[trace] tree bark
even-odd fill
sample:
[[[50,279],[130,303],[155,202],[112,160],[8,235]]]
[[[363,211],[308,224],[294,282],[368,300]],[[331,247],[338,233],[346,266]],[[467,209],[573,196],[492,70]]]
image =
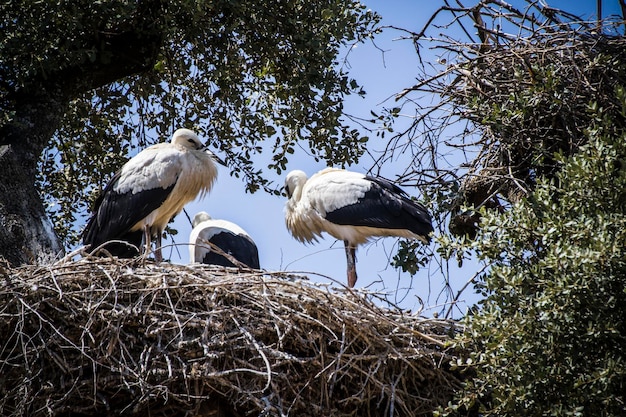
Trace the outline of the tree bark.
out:
[[[45,263],[63,254],[63,249],[54,232],[53,227],[48,218],[40,197],[34,185],[34,172],[19,159],[20,150],[11,145],[0,145],[0,175],[3,179],[0,183],[0,193],[2,197],[0,203],[0,255],[13,266],[28,263]]]
[[[38,159],[45,145],[54,132],[64,111],[63,102],[53,99],[51,94],[42,91],[42,95],[21,94],[16,97],[13,120],[0,129],[0,256],[13,265],[28,263],[45,263],[63,254],[63,248],[56,235],[47,215],[41,198],[35,186],[35,181]]]

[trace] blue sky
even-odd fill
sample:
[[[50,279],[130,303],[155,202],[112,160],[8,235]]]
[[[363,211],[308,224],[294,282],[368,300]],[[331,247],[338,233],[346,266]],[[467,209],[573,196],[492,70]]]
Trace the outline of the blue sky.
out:
[[[346,283],[346,262],[343,243],[328,237],[315,244],[305,245],[294,240],[286,230],[283,211],[286,198],[267,195],[262,192],[248,194],[242,181],[229,176],[228,169],[220,167],[217,183],[209,195],[202,200],[187,204],[186,211],[191,218],[200,210],[209,212],[213,218],[221,218],[237,223],[249,233],[257,243],[262,268],[271,271],[288,271],[307,275],[312,281],[328,283],[335,280],[342,284]],[[351,65],[350,75],[362,85],[368,94],[366,98],[352,97],[346,103],[346,111],[354,115],[368,117],[370,110],[380,111],[381,107],[393,107],[393,100],[387,100],[403,88],[413,85],[417,75],[418,59],[411,41],[398,39],[403,33],[390,30],[375,38],[376,47],[370,43],[362,44],[350,51],[348,58]],[[357,252],[358,287],[387,294],[389,300],[413,311],[419,309],[422,301],[426,306],[425,314],[441,310],[445,297],[440,296],[443,275],[433,270],[420,271],[414,278],[389,266],[389,259],[395,253],[397,238],[384,238],[360,247]],[[383,16],[383,24],[418,31],[441,3],[437,1],[405,0],[368,0],[363,3]],[[180,232],[174,239],[178,247],[171,252],[167,247],[163,253],[175,263],[188,263],[189,256],[186,244],[192,227],[185,214],[181,213],[172,225]],[[588,17],[595,14],[596,0],[576,1],[561,0],[548,2],[554,6]],[[302,152],[290,161],[288,170],[300,169],[311,175],[326,166],[322,162],[317,163]],[[455,292],[470,278],[477,265],[461,269],[454,265],[449,265],[450,285]],[[366,157],[350,170],[365,172],[371,167],[372,161]],[[618,0],[605,1],[603,15],[618,11]],[[462,298],[469,305],[478,300],[471,290],[466,290]],[[420,197],[419,190],[404,188],[409,194]],[[393,167],[387,167],[386,177],[394,178]],[[373,138],[370,146],[377,147],[379,139]],[[456,316],[468,306],[463,303]],[[284,179],[275,178],[281,185]],[[512,4],[523,4],[518,1],[511,1]],[[404,167],[398,164],[398,172]],[[473,3],[465,0],[466,5]]]

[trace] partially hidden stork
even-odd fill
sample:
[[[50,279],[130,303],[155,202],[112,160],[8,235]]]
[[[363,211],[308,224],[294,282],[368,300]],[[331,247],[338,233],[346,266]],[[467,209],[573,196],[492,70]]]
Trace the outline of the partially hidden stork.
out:
[[[301,242],[308,243],[316,241],[325,232],[344,242],[347,261],[347,271],[348,287],[353,288],[357,280],[355,253],[357,246],[376,236],[393,236],[417,239],[428,244],[433,228],[430,215],[424,206],[410,199],[401,188],[387,180],[341,169],[327,168],[307,179],[307,175],[301,170],[292,171],[286,176],[285,187],[288,198],[285,208],[285,219],[287,228],[295,238]]]
[[[198,263],[226,266],[239,266],[215,250],[214,246],[238,262],[254,269],[260,269],[257,245],[246,231],[236,224],[226,220],[212,219],[208,213],[200,212],[195,215],[192,223],[193,227],[189,241],[190,263],[200,262]]]
[[[163,231],[169,221],[182,210],[185,205],[199,196],[203,197],[212,187],[217,176],[217,168],[213,160],[220,162],[202,143],[194,131],[187,129],[178,129],[174,133],[170,142],[153,145],[143,150],[124,164],[107,185],[95,203],[94,211],[83,233],[83,243],[93,250],[102,247],[112,254],[121,257],[133,257],[139,254],[138,249],[146,255],[150,253],[152,237],[156,236],[155,260],[162,261],[161,243]]]

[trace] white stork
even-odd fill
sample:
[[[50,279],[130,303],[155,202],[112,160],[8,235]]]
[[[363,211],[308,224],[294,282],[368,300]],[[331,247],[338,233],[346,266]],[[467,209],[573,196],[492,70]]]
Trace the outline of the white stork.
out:
[[[351,289],[357,281],[355,254],[356,247],[375,236],[394,236],[417,239],[425,243],[430,241],[430,234],[433,230],[431,217],[425,207],[409,198],[405,192],[394,184],[387,180],[341,169],[327,168],[307,179],[307,174],[299,170],[292,171],[286,176],[285,187],[288,198],[285,208],[285,219],[287,228],[295,238],[301,242],[308,243],[316,241],[323,231],[344,242],[347,261],[347,271],[348,285]]]
[[[192,223],[193,227],[189,241],[190,263],[200,262],[206,264],[228,266],[236,266],[233,262],[217,252],[211,245],[213,245],[239,262],[251,268],[260,269],[257,246],[247,232],[234,223],[224,220],[212,219],[208,213],[200,212],[195,215]]]
[[[94,212],[83,233],[83,243],[93,250],[110,241],[119,241],[107,244],[103,247],[112,254],[121,257],[132,257],[137,255],[143,239],[143,251],[146,255],[150,252],[152,236],[156,236],[155,260],[162,261],[161,243],[162,233],[169,220],[180,212],[185,205],[199,196],[204,196],[211,188],[217,176],[217,170],[214,159],[219,161],[201,142],[196,134],[188,129],[179,129],[174,132],[170,143],[161,143],[148,147],[129,160],[113,177],[95,203]]]

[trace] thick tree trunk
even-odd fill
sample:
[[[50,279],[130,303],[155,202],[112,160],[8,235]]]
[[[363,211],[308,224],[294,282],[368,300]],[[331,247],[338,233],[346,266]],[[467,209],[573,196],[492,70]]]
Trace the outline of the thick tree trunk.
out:
[[[63,249],[54,232],[34,183],[34,170],[18,158],[20,153],[14,145],[0,145],[0,192],[0,255],[13,266],[28,263],[40,263],[49,261],[63,253]]]
[[[16,95],[13,119],[0,129],[0,256],[13,265],[20,265],[26,263],[41,263],[49,261],[63,254],[63,248],[59,241],[46,213],[42,200],[35,186],[35,180],[39,156],[58,125],[64,111],[63,103],[67,100],[58,98],[61,94],[52,94],[43,90],[36,90],[38,94],[21,93]]]

